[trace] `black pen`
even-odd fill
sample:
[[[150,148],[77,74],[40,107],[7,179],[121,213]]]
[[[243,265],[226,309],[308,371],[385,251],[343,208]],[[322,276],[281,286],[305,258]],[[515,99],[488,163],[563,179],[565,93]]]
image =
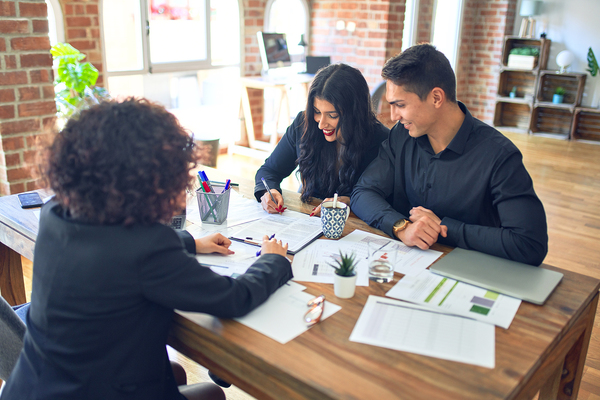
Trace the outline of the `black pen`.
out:
[[[273,202],[273,203],[277,205],[277,202],[274,197],[264,177],[261,178],[261,179],[265,187],[271,198]],[[282,213],[285,209],[284,207],[283,210],[277,209],[276,210],[277,212]]]

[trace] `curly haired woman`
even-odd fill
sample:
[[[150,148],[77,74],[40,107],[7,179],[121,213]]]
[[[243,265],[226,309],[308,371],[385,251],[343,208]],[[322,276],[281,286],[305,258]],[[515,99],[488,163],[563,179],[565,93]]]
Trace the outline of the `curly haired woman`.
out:
[[[319,70],[310,87],[305,111],[299,113],[269,157],[256,173],[254,195],[268,213],[276,213],[283,209],[284,203],[280,187],[281,181],[292,173],[298,165],[301,181],[301,201],[308,202],[313,198],[329,200],[338,192],[338,200],[349,205],[352,189],[367,165],[377,156],[380,144],[388,137],[389,130],[378,121],[373,111],[367,82],[359,70],[345,64],[333,64]],[[261,178],[265,178],[276,203],[267,192]],[[312,210],[314,215],[321,211],[319,206]]]
[[[262,256],[241,276],[235,279],[218,275],[198,263],[193,254],[215,252],[229,254],[230,240],[219,234],[195,240],[187,232],[177,233],[165,224],[185,202],[185,192],[190,184],[190,170],[195,166],[196,156],[191,139],[173,116],[162,107],[144,100],[128,99],[121,102],[105,102],[81,113],[79,118],[70,120],[49,148],[45,175],[56,196],[42,208],[34,256],[32,298],[23,350],[2,394],[2,399],[189,399],[225,399],[219,386],[209,383],[178,387],[168,359],[165,345],[174,309],[207,313],[218,317],[229,318],[244,315],[265,301],[270,294],[292,277],[290,262],[285,257],[287,246],[265,237],[262,246]]]

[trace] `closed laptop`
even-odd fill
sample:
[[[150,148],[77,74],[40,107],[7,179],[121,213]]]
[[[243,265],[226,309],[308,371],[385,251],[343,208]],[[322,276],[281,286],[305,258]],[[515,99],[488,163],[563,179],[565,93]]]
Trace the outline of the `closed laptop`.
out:
[[[564,274],[558,272],[513,261],[474,251],[456,248],[433,264],[429,269],[433,272],[463,282],[478,286],[503,294],[541,305],[560,282]]]

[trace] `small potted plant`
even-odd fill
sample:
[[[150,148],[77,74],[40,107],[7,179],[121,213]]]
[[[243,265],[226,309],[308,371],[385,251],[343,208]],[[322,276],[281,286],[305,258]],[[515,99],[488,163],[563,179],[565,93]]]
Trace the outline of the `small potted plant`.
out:
[[[517,90],[517,86],[513,86],[513,87],[509,93],[509,97],[511,98],[515,98],[516,96]]]
[[[552,102],[556,104],[559,104],[563,102],[564,94],[565,96],[566,91],[564,88],[559,86],[559,87],[556,88],[554,93]]]
[[[350,298],[354,296],[356,284],[356,277],[357,279],[355,268],[358,263],[355,253],[347,254],[343,254],[340,249],[339,258],[336,256],[334,264],[328,264],[335,270],[334,281],[334,293],[339,298]]]

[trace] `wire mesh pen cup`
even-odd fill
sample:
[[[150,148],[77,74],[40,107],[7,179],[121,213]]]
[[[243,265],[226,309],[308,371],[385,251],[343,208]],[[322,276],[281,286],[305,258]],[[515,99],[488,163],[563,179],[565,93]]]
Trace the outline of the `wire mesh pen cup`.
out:
[[[203,223],[216,224],[221,224],[226,220],[228,212],[231,187],[224,191],[224,185],[213,184],[212,187],[215,192],[207,193],[200,189],[196,190],[199,210],[201,219]]]

